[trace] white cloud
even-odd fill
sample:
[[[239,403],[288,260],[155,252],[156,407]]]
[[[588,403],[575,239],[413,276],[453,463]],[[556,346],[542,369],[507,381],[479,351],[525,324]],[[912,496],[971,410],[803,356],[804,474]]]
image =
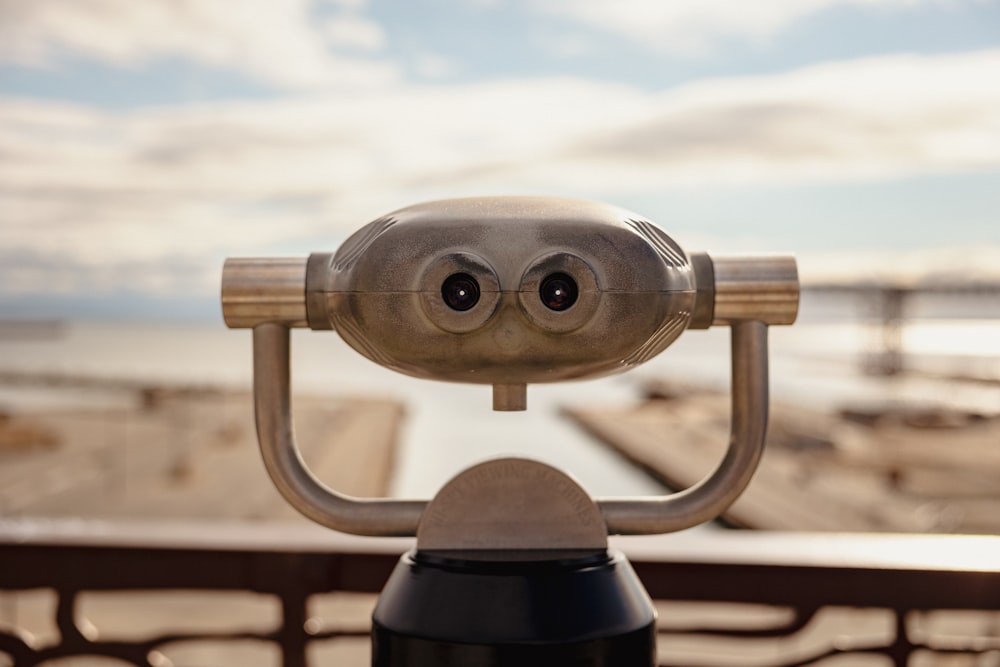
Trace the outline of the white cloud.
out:
[[[387,40],[386,35],[379,24],[363,17],[347,15],[332,19],[327,22],[325,28],[327,35],[334,45],[340,48],[349,48],[372,52],[379,51],[385,47]]]
[[[352,10],[359,10],[367,5],[367,0],[317,0],[322,4],[327,4],[336,7]]]
[[[411,65],[415,73],[422,77],[429,79],[436,79],[445,78],[456,74],[461,71],[461,66],[456,62],[443,56],[437,54],[426,52],[416,53],[412,58]]]
[[[661,192],[668,187],[851,181],[1000,166],[1000,89],[985,84],[1000,70],[1000,50],[932,57],[894,56],[825,64],[776,75],[707,81],[656,94],[608,83],[563,79],[516,80],[468,85],[387,88],[356,93],[115,113],[47,101],[0,101],[0,245],[6,256],[31,257],[33,262],[93,270],[121,281],[141,262],[177,262],[179,286],[190,285],[191,264],[218,262],[223,254],[271,253],[295,243],[326,238],[331,251],[344,234],[390,209],[430,197],[521,192],[612,197],[631,192]],[[18,284],[0,274],[0,282],[9,292]]]
[[[645,119],[596,131],[591,139],[568,150],[565,159],[578,165],[594,160],[621,165],[621,180],[647,185],[656,182],[706,182],[789,183],[808,181],[850,181],[897,177],[919,173],[987,167],[1000,165],[1000,87],[982,85],[1000,71],[1000,50],[927,57],[906,55],[870,58],[811,66],[783,74],[701,82],[669,91],[650,101]]]
[[[53,66],[67,59],[87,59],[124,67],[135,67],[159,58],[182,57],[206,65],[238,71],[271,85],[296,88],[342,85],[371,85],[388,83],[398,75],[397,69],[387,63],[339,56],[331,50],[330,38],[316,27],[309,0],[244,0],[237,4],[196,0],[175,0],[171,2],[137,2],[130,0],[33,0],[29,2],[0,4],[0,61],[31,66]],[[379,36],[359,18],[354,18],[355,36],[371,42]]]
[[[751,2],[723,0],[618,0],[612,3],[604,0],[575,0],[571,2],[547,0],[527,5],[536,10],[563,17],[600,30],[616,33],[625,38],[638,41],[657,51],[685,55],[703,55],[730,38],[756,43],[765,42],[800,19],[839,6],[853,6],[890,10],[911,8],[915,5],[970,2],[975,0],[755,0]]]

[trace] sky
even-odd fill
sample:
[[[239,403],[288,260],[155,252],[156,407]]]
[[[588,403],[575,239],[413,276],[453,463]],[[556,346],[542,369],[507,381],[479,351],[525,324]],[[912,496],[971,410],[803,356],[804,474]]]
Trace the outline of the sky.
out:
[[[886,278],[925,279],[1000,276],[1000,0],[411,0],[240,0],[0,0],[0,317],[218,317],[219,276],[226,256],[297,256],[335,249],[350,232],[396,208],[435,198],[501,194],[541,194],[602,200],[631,209],[662,226],[686,249],[723,253],[794,252],[804,281]]]

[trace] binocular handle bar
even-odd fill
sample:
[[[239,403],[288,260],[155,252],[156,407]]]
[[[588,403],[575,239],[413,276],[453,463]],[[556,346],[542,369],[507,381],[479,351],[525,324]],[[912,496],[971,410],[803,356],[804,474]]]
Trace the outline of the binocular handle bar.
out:
[[[253,326],[254,396],[258,438],[265,466],[279,492],[297,510],[315,522],[341,532],[375,536],[415,536],[419,521],[429,501],[357,498],[341,494],[323,484],[308,469],[299,452],[293,429],[290,392],[290,323],[267,322]],[[767,323],[755,320],[730,320],[732,336],[732,404],[731,433],[728,450],[716,470],[690,489],[663,496],[597,499],[609,534],[654,534],[681,530],[714,518],[726,510],[748,485],[763,451],[768,405],[768,380]]]
[[[659,534],[682,530],[714,519],[725,511],[742,493],[753,477],[764,449],[769,407],[767,325],[758,321],[736,321],[731,323],[731,421],[729,445],[723,459],[712,473],[693,486],[670,495],[626,498],[602,498],[597,500],[610,534]]]
[[[290,333],[287,324],[267,323],[255,326],[253,330],[254,398],[257,431],[263,462],[274,484],[284,498],[297,510],[308,518],[322,525],[346,533],[377,536],[415,536],[418,523],[427,501],[357,498],[338,493],[316,478],[307,467],[297,447],[292,420],[290,390]]]

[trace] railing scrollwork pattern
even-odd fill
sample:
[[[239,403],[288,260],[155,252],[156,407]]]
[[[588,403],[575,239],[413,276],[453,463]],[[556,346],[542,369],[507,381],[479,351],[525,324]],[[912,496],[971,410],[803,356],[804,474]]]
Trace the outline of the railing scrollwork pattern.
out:
[[[172,643],[247,640],[274,644],[285,667],[305,667],[311,643],[368,635],[363,627],[320,627],[309,619],[310,597],[329,592],[377,593],[409,540],[350,537],[316,529],[224,524],[174,525],[166,531],[159,523],[117,524],[0,520],[0,595],[45,587],[58,595],[54,620],[60,639],[40,646],[17,628],[0,627],[0,663],[26,667],[69,656],[99,656],[142,667],[164,667]],[[716,638],[747,643],[788,641],[794,648],[762,661],[755,657],[752,663],[788,667],[813,664],[844,654],[877,656],[886,664],[907,666],[918,653],[981,656],[976,664],[1000,654],[1000,537],[775,535],[723,531],[710,535],[622,538],[615,544],[625,550],[651,596],[659,602],[758,605],[785,611],[771,624],[736,627],[661,618],[661,666],[687,665],[668,649],[684,638]],[[247,591],[275,596],[280,603],[281,621],[273,630],[182,632],[128,640],[103,640],[78,616],[77,601],[86,592],[180,590]],[[884,610],[894,627],[880,636],[829,636],[799,647],[794,638],[815,629],[824,613],[842,607]],[[912,622],[922,614],[945,610],[977,610],[994,621],[991,632],[956,638],[927,633]],[[723,661],[727,665],[748,664],[736,658]]]

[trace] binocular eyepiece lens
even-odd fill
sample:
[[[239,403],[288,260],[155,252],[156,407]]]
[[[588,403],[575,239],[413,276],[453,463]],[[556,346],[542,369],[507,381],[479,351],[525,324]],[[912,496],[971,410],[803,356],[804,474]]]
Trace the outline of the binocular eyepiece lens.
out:
[[[447,277],[442,285],[441,292],[443,300],[447,306],[456,311],[467,311],[478,303],[480,296],[480,287],[475,278],[465,273],[456,273]]]
[[[563,311],[573,306],[578,297],[578,286],[573,278],[563,273],[554,273],[544,278],[539,287],[539,293],[542,303],[548,308],[554,311]]]

